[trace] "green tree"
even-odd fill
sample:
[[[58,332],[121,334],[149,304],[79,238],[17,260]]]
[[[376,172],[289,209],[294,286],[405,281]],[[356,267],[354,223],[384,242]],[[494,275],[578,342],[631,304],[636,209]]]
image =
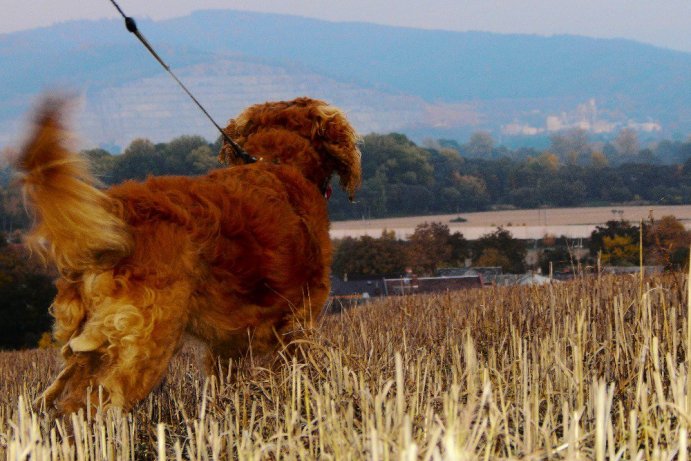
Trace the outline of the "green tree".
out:
[[[408,185],[432,186],[434,182],[433,169],[429,162],[430,153],[417,146],[404,135],[394,133],[387,135],[372,134],[365,136],[361,147],[362,155],[362,167],[372,175],[380,174],[390,183],[402,183]]]
[[[471,175],[454,175],[454,188],[458,191],[457,208],[459,210],[475,211],[484,209],[489,204],[489,197],[486,184],[482,178]]]
[[[471,253],[470,243],[463,235],[463,234],[457,231],[450,235],[448,242],[451,247],[451,253],[448,260],[446,262],[449,267],[464,267],[466,259],[470,257]]]
[[[109,152],[103,149],[89,149],[81,152],[81,154],[87,158],[89,162],[90,170],[95,177],[104,183],[109,184],[113,184],[113,169],[116,161],[116,157],[112,156]]]
[[[587,132],[579,128],[574,128],[552,135],[550,139],[551,140],[550,151],[554,153],[569,165],[575,165],[583,158],[587,157],[591,153]]]
[[[221,167],[217,159],[217,154],[207,145],[202,145],[192,150],[187,157],[187,161],[192,171],[198,174],[203,174],[213,169]]]
[[[485,158],[488,158],[492,155],[494,147],[494,140],[489,132],[483,131],[477,131],[472,134],[468,143],[465,148],[469,156]]]
[[[539,182],[536,193],[547,204],[554,206],[563,207],[574,206],[583,203],[587,196],[587,189],[584,183],[579,179],[570,179],[561,175],[551,177],[542,177]]]
[[[434,170],[429,161],[431,154],[417,146],[405,136],[400,134],[378,135],[373,134],[365,136],[362,148],[362,166],[365,173],[362,190],[359,194],[362,203],[358,210],[360,213],[375,217],[396,214],[424,213],[431,210],[431,204],[434,198],[432,191],[434,187]]]
[[[380,238],[365,236],[358,238],[347,237],[336,243],[332,267],[332,273],[336,276],[342,278],[356,279],[387,276],[398,276],[404,272],[406,264],[405,242],[396,239],[393,233],[384,232]]]
[[[646,236],[645,241],[647,245],[646,258],[646,262],[650,264],[663,265],[668,269],[680,269],[688,264],[689,255],[689,248],[691,244],[691,231],[686,230],[683,224],[674,216],[669,215],[651,223],[646,229]]]
[[[116,158],[111,176],[114,183],[118,183],[130,179],[134,179],[141,180],[150,175],[158,175],[162,173],[163,169],[163,160],[155,145],[150,141],[146,139],[134,139],[121,155]]]
[[[544,249],[539,253],[538,264],[543,274],[549,274],[550,270],[550,263],[552,271],[560,271],[571,267],[574,261],[571,253],[565,245],[558,245],[553,247]]]
[[[204,139],[199,136],[179,136],[161,147],[160,152],[160,156],[162,163],[161,173],[173,175],[196,175],[203,174],[211,169],[219,166],[216,155]]]

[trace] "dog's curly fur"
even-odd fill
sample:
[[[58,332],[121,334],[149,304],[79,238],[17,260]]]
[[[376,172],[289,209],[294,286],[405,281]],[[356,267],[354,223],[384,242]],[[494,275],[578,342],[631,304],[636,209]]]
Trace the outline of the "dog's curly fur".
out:
[[[107,405],[127,409],[146,396],[163,377],[186,332],[208,344],[208,360],[236,358],[251,350],[256,353],[270,352],[308,326],[320,312],[328,296],[331,255],[327,206],[322,192],[335,171],[351,198],[360,183],[360,160],[356,134],[341,111],[318,100],[300,98],[292,101],[261,104],[248,108],[228,125],[226,132],[260,161],[216,170],[203,177],[151,177],[143,182],[129,181],[104,191],[97,189],[84,160],[66,146],[68,134],[62,124],[64,101],[46,100],[38,112],[37,125],[18,162],[27,201],[36,212],[37,222],[27,241],[34,250],[55,264],[61,276],[57,282],[58,292],[52,308],[55,338],[61,343],[65,367],[41,398],[64,414],[84,407],[88,390],[103,386]],[[218,155],[231,163],[237,163],[226,144]]]

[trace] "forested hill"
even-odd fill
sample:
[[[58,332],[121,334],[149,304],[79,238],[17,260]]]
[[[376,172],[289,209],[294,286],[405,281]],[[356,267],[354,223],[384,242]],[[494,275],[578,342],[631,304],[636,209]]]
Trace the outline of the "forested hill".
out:
[[[223,122],[251,103],[306,95],[323,98],[345,109],[361,133],[398,131],[418,139],[428,136],[462,139],[480,128],[505,137],[534,133],[548,137],[551,131],[565,127],[586,125],[594,133],[615,134],[622,127],[633,126],[653,136],[683,139],[691,130],[691,54],[667,50],[631,41],[596,39],[574,36],[540,36],[424,30],[359,23],[338,23],[290,16],[221,10],[197,12],[181,18],[155,22],[140,19],[139,27],[217,119]],[[183,134],[198,134],[210,139],[215,134],[209,123],[117,19],[112,20],[67,22],[46,28],[0,35],[0,148],[16,139],[32,99],[44,89],[67,86],[79,92],[84,109],[78,124],[83,138],[97,145],[125,146],[138,136],[161,142]]]
[[[622,203],[675,204],[691,204],[691,142],[661,142],[653,149],[647,148],[627,153],[608,143],[599,151],[586,144],[577,144],[575,138],[554,137],[550,150],[540,151],[528,149],[510,150],[503,147],[494,147],[480,136],[475,136],[468,144],[451,146],[443,141],[425,148],[417,145],[401,134],[378,135],[373,134],[365,137],[362,144],[363,183],[354,203],[349,203],[344,193],[335,192],[330,202],[331,219],[354,219],[485,210],[494,207],[533,208],[543,206],[560,207]],[[94,173],[108,184],[166,174],[189,175],[202,174],[219,166],[216,160],[219,143],[210,144],[201,137],[183,136],[166,143],[155,144],[147,140],[139,139],[130,144],[121,155],[112,155],[101,149],[83,151],[90,159]],[[27,220],[17,188],[10,185],[10,170],[0,170],[0,231],[9,232],[27,225]],[[662,153],[675,162],[661,165],[659,157]]]

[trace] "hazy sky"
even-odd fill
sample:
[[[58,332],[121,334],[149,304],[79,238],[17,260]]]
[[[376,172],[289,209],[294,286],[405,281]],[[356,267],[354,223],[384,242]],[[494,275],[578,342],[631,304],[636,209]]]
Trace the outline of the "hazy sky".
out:
[[[138,18],[163,19],[187,14],[194,9],[227,8],[266,12],[284,13],[337,21],[359,21],[427,28],[454,30],[479,30],[505,33],[560,34],[573,34],[597,37],[620,37],[691,52],[691,0],[420,0],[274,0],[262,2],[255,0],[118,0],[125,13]],[[0,33],[38,27],[71,19],[92,19],[117,17],[117,13],[109,0],[1,0]]]

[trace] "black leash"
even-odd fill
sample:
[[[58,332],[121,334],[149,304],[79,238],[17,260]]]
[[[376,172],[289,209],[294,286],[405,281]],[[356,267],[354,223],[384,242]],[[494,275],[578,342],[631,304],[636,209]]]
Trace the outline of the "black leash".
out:
[[[118,11],[124,19],[126,28],[129,32],[133,33],[159,63],[170,75],[194,102],[218,130],[224,139],[232,148],[236,157],[240,158],[246,164],[257,162],[256,158],[250,155],[240,146],[228,136],[226,132],[221,128],[200,103],[181,81],[177,77],[168,66],[156,52],[150,44],[138,30],[135,20],[131,17],[127,16],[120,7],[115,0],[110,0],[113,5]]]

